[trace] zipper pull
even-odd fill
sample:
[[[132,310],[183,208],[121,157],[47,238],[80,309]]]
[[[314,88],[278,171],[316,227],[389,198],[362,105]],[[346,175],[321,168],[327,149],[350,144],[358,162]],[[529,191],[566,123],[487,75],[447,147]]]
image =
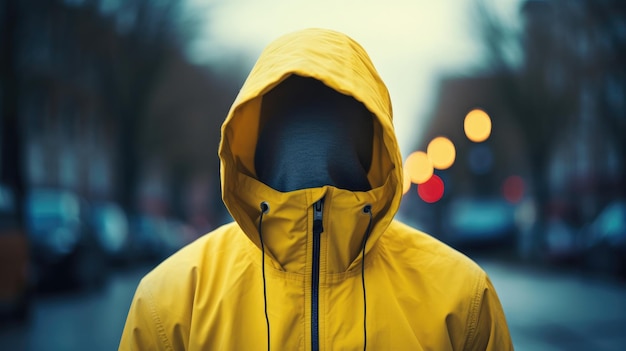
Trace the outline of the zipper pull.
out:
[[[321,234],[323,231],[323,220],[322,222],[323,216],[323,199],[319,199],[313,206],[313,212],[314,210],[313,217],[313,232],[317,234]]]

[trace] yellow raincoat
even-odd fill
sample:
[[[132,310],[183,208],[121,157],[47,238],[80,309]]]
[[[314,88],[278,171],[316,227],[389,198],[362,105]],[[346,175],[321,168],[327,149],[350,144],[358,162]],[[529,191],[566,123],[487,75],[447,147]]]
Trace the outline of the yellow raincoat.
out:
[[[143,278],[132,302],[120,344],[119,350],[267,350],[364,350],[487,350],[500,351],[513,350],[504,314],[494,288],[484,271],[471,260],[428,235],[394,220],[402,195],[402,161],[392,123],[392,111],[388,91],[362,47],[342,33],[321,29],[308,29],[286,35],[273,42],[264,50],[243,86],[223,125],[220,149],[223,200],[235,221],[207,234],[170,257]],[[330,87],[363,103],[375,117],[373,158],[368,177],[372,191],[353,192],[329,186],[280,193],[255,179],[254,156],[262,95],[292,74],[318,79]],[[324,231],[314,233],[314,220],[320,220]],[[261,202],[268,205],[263,217]],[[314,206],[324,197],[323,207]]]

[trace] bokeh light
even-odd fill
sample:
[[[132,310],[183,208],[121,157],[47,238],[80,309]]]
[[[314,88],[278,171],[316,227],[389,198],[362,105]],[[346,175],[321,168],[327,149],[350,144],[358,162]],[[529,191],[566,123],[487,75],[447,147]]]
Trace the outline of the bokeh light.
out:
[[[502,193],[505,199],[509,202],[514,204],[519,203],[522,199],[524,195],[525,191],[525,183],[523,179],[519,176],[516,175],[507,177],[503,183],[502,188]]]
[[[424,201],[428,203],[433,203],[439,201],[442,197],[444,193],[444,184],[441,178],[434,173],[427,181],[423,183],[418,185],[417,189],[419,197]]]
[[[421,184],[425,182],[433,175],[434,169],[432,164],[426,153],[422,151],[415,151],[409,155],[405,163],[406,171],[409,173],[410,181],[416,184]]]
[[[492,125],[491,120],[488,114],[484,111],[480,109],[474,109],[466,115],[464,122],[464,130],[467,138],[474,142],[480,142],[485,141],[489,137],[491,133]]]
[[[427,154],[432,163],[434,168],[441,170],[447,169],[454,163],[456,155],[456,150],[454,144],[448,138],[440,136],[433,139],[428,145],[427,150]]]

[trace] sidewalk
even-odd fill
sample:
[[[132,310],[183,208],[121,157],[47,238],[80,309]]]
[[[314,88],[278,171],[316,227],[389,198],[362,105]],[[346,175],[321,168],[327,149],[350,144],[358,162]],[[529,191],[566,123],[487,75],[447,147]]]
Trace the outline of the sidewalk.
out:
[[[570,272],[563,272],[533,268],[486,259],[475,260],[487,271],[498,293],[505,312],[516,351],[554,351],[558,350],[577,351],[615,351],[626,350],[626,283],[580,275]]]

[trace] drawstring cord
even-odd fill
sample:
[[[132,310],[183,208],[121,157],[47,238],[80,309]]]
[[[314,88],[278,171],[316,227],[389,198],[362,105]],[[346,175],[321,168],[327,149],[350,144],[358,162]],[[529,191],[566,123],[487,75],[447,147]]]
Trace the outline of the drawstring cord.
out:
[[[263,288],[264,306],[265,316],[267,328],[267,350],[270,351],[270,326],[267,308],[267,293],[266,288],[265,265],[265,251],[262,233],[262,223],[264,214],[269,213],[269,204],[263,200],[260,204],[261,213],[258,226],[258,230],[262,252],[262,270]]]
[[[366,305],[366,291],[364,270],[365,256],[365,251],[366,243],[371,232],[372,220],[373,218],[371,205],[367,204],[363,209],[363,212],[369,215],[369,220],[368,224],[363,240],[361,249],[362,253],[361,270],[362,285],[363,297],[363,321],[364,339],[364,343],[363,350],[365,351],[367,346],[367,338],[366,315],[367,310]]]

